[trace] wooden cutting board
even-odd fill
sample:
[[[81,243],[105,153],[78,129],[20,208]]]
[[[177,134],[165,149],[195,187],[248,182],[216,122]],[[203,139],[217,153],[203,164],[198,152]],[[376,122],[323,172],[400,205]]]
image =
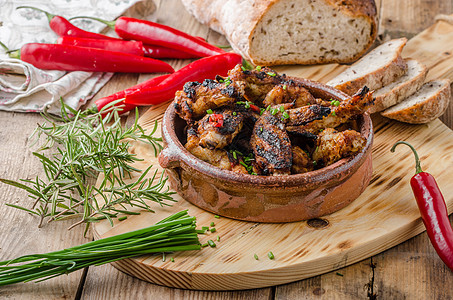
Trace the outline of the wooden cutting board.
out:
[[[244,222],[222,217],[218,219],[212,214],[196,207],[176,195],[174,200],[180,200],[171,207],[162,208],[156,207],[156,212],[130,216],[124,221],[116,221],[112,228],[107,221],[96,223],[93,227],[96,238],[106,237],[146,227],[171,214],[187,208],[190,215],[197,216],[197,223],[200,228],[214,222],[217,232],[201,236],[202,244],[209,239],[216,240],[217,248],[206,247],[199,251],[194,251],[168,254],[165,262],[161,256],[147,256],[119,261],[112,264],[118,269],[143,280],[171,287],[202,290],[232,290],[256,288],[286,283],[314,276],[346,266],[374,255],[400,243],[425,230],[408,182],[415,172],[414,157],[408,148],[400,145],[394,154],[389,151],[393,143],[399,140],[406,140],[416,147],[421,157],[423,169],[435,176],[444,194],[449,213],[453,211],[453,132],[439,120],[423,125],[409,125],[382,118],[376,115],[373,119],[375,136],[373,148],[373,175],[370,185],[360,197],[344,209],[320,219],[284,224],[268,224]],[[453,78],[453,25],[440,21],[409,41],[404,51],[403,56],[419,59],[430,69],[429,78]],[[333,64],[307,67],[291,66],[276,68],[280,72],[325,82],[342,71],[346,67]],[[135,143],[130,150],[146,160],[135,165],[143,170],[150,165],[161,172],[152,150],[144,144]],[[160,121],[166,105],[151,107],[140,119],[140,124],[145,128],[152,128],[155,120]],[[271,260],[266,256],[270,250],[276,258]],[[254,258],[255,253],[259,259]]]

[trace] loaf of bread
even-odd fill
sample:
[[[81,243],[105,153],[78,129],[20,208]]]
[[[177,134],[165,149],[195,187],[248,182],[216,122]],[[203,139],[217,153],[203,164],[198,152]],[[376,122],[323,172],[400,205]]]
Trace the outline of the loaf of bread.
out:
[[[424,83],[428,70],[425,66],[416,60],[412,59],[406,60],[408,69],[406,74],[402,76],[395,81],[375,91],[373,95],[374,97],[374,102],[368,111],[370,113],[379,112],[400,102],[416,92]]]
[[[366,52],[374,42],[377,32],[377,19],[376,6],[373,0],[257,0],[253,1],[235,0],[182,0],[187,10],[195,16],[200,22],[225,35],[235,52],[257,65],[301,64],[338,63],[349,63],[354,61]]]
[[[451,96],[450,83],[449,79],[443,79],[428,82],[423,85],[418,91],[401,102],[385,110],[381,113],[383,116],[403,122],[415,124],[421,124],[429,122],[437,118],[443,114],[447,108],[449,104]]]
[[[401,52],[407,41],[407,38],[400,38],[381,44],[359,60],[350,67],[327,83],[327,84],[336,88],[350,95],[354,94],[365,85],[372,90],[377,90],[393,82],[402,76],[407,72],[407,66],[406,62],[401,56]]]

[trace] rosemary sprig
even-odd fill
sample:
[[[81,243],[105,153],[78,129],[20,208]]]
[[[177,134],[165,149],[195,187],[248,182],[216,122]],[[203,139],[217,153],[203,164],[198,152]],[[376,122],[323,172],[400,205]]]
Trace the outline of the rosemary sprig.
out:
[[[32,136],[34,139],[33,144],[41,142],[39,150],[32,153],[40,160],[46,179],[37,177],[33,180],[22,179],[18,182],[6,179],[0,179],[1,182],[15,186],[26,191],[33,200],[33,205],[29,208],[11,204],[8,205],[38,216],[40,227],[47,218],[47,222],[74,217],[80,218],[70,228],[85,223],[88,231],[89,224],[106,218],[110,223],[121,214],[129,214],[128,207],[132,206],[149,211],[153,211],[146,201],[152,201],[162,205],[169,205],[167,201],[174,201],[165,185],[167,178],[154,172],[150,178],[145,178],[151,168],[146,169],[139,178],[131,183],[124,180],[132,177],[132,172],[140,172],[131,164],[141,160],[128,151],[131,145],[129,141],[140,141],[151,145],[156,156],[162,148],[161,139],[153,136],[157,129],[157,122],[149,134],[138,124],[138,110],[133,126],[123,127],[118,112],[119,108],[107,105],[101,112],[94,112],[90,110],[76,111],[66,106],[62,100],[61,118],[56,118],[44,112],[43,116],[47,122],[38,126]],[[100,172],[103,174],[101,182],[95,187],[94,183]]]
[[[149,227],[126,233],[98,240],[63,250],[42,254],[27,255],[11,260],[0,262],[0,286],[36,280],[43,281],[61,275],[70,273],[89,266],[100,265],[118,260],[146,254],[157,254],[177,251],[200,250],[201,246],[196,231],[195,217],[190,217],[186,211],[181,211]]]

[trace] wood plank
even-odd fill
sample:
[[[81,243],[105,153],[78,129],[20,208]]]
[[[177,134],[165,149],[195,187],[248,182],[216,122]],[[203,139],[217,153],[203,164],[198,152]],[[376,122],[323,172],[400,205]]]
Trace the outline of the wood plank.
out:
[[[345,299],[367,299],[368,291],[367,285],[371,282],[373,275],[370,269],[371,259],[366,259],[362,261],[345,268],[340,269],[304,280],[284,285],[276,286],[275,300],[282,300],[317,299],[336,299],[340,300]]]
[[[383,40],[405,36],[410,38],[435,23],[434,18],[437,14],[451,14],[453,11],[453,1],[437,1],[415,0],[405,0],[401,1],[385,0],[381,0],[380,9],[380,27],[379,32]]]
[[[272,295],[272,289],[270,288],[241,291],[218,291],[214,292],[204,291],[198,291],[170,288],[150,283],[133,277],[119,271],[110,265],[95,267],[90,267],[86,283],[85,282],[82,298],[87,300],[108,299],[126,300],[133,299],[170,299],[175,300],[198,299],[208,300],[229,299],[233,300],[246,299],[271,299]]]
[[[2,219],[0,223],[0,260],[12,259],[22,255],[54,251],[84,243],[91,240],[83,237],[83,228],[78,227],[70,231],[66,231],[72,221],[56,222],[44,225],[41,229],[37,227],[39,220],[22,211],[5,205],[7,203],[29,207],[34,203],[23,190],[4,184],[0,184],[0,197],[1,201],[0,212]],[[37,158],[33,155],[28,143],[29,136],[34,130],[38,122],[42,123],[43,119],[37,114],[15,113],[0,111],[0,151],[1,155],[0,162],[0,177],[15,180],[24,178],[33,179],[37,176],[45,179],[45,175]],[[0,288],[0,299],[58,299],[71,298],[76,294],[82,272],[81,270],[65,276],[58,277],[41,283],[23,283]]]

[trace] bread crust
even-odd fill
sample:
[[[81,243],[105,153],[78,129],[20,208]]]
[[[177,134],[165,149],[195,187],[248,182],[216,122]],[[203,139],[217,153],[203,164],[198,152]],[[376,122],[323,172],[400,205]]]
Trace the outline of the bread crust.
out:
[[[442,80],[436,80],[436,82],[442,82],[442,86],[440,88],[435,94],[421,102],[403,109],[397,110],[390,108],[381,113],[382,116],[406,123],[417,124],[423,124],[434,120],[442,115],[448,107],[450,101],[451,95],[450,81],[447,78]]]
[[[374,100],[373,106],[370,107],[368,111],[369,113],[373,113],[382,111],[389,107],[393,106],[402,101],[409,96],[415,93],[423,84],[427,74],[428,70],[425,66],[418,62],[421,67],[420,73],[416,76],[396,86],[392,89],[381,95],[376,96]]]
[[[405,60],[401,57],[401,53],[407,41],[406,37],[391,41],[400,41],[400,45],[393,54],[392,59],[386,64],[381,66],[380,68],[367,73],[360,77],[347,80],[337,80],[345,73],[343,72],[326,84],[333,86],[349,95],[353,95],[361,88],[366,85],[369,89],[374,90],[381,88],[391,83],[396,80],[407,72],[407,65]],[[354,68],[354,65],[350,66]]]
[[[272,6],[278,2],[284,0],[258,0],[252,1],[230,0],[182,0],[185,7],[192,14],[202,23],[221,33],[226,36],[234,51],[240,54],[246,59],[258,65],[301,64],[338,63],[350,63],[354,61],[364,54],[372,46],[377,34],[377,17],[376,6],[374,0],[321,0],[327,5],[337,9],[342,13],[355,18],[365,18],[371,25],[371,30],[368,44],[359,51],[352,58],[338,59],[318,58],[316,59],[300,56],[291,60],[278,58],[264,59],[257,59],[250,50],[251,43],[254,37],[257,26]]]

